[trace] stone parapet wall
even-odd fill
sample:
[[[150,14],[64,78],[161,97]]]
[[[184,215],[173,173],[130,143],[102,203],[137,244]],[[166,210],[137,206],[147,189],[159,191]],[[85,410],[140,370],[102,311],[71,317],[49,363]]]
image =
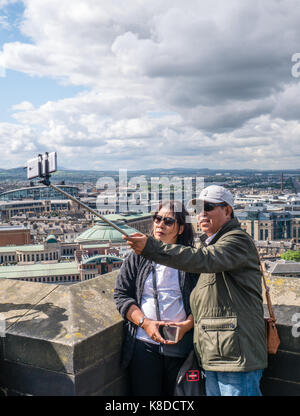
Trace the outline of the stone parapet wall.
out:
[[[267,279],[267,284],[270,289],[270,293],[277,324],[279,334],[281,341],[277,355],[269,355],[268,362],[268,367],[264,372],[262,382],[262,391],[264,395],[279,396],[300,396],[300,279],[296,278],[272,277]],[[265,304],[265,316],[268,316],[268,310]]]
[[[0,392],[5,395],[64,396],[86,396],[97,395],[118,396],[128,394],[128,382],[126,373],[119,367],[122,338],[122,319],[116,309],[113,299],[113,292],[117,271],[90,280],[71,285],[60,285],[25,282],[0,279],[0,333],[5,336],[0,337]],[[263,395],[300,395],[300,282],[300,279],[271,278],[268,282],[276,316],[281,343],[278,353],[274,356],[269,356],[269,366],[264,372],[262,383]],[[267,307],[264,313],[267,317]]]
[[[5,336],[1,338],[0,363],[0,387],[3,394],[48,396],[65,395],[75,396],[88,395],[126,395],[127,384],[126,375],[119,366],[122,337],[122,319],[116,310],[112,295],[117,271],[74,285],[54,285],[6,280],[0,281],[0,307],[1,319],[5,318],[6,331]]]

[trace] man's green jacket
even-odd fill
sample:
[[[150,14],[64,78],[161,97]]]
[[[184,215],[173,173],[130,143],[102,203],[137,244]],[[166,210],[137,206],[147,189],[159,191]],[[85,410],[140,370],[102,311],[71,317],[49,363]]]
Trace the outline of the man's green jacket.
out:
[[[258,370],[267,367],[267,358],[266,341],[262,295],[262,284],[257,252],[253,241],[249,235],[241,229],[239,223],[236,219],[232,219],[220,229],[208,246],[201,244],[199,249],[177,245],[164,244],[152,237],[148,237],[142,256],[164,265],[188,272],[201,273],[197,284],[190,297],[191,307],[194,318],[194,343],[196,352],[203,366],[204,370],[237,372]]]

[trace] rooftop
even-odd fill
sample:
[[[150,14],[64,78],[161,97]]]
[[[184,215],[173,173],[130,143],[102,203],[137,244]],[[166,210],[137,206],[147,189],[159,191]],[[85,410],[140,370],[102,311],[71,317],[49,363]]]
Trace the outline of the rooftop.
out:
[[[73,275],[78,273],[78,264],[75,262],[67,262],[65,263],[38,263],[26,265],[4,266],[0,267],[0,279],[12,279],[31,278],[43,276],[58,276],[68,274]]]
[[[109,225],[99,220],[95,226],[85,231],[76,238],[74,242],[84,243],[100,241],[98,242],[105,242],[120,243],[124,244],[124,240],[121,233]],[[115,221],[118,225],[118,226],[128,234],[132,234],[137,232],[137,230],[133,228],[128,226],[125,222],[119,222]]]
[[[20,251],[24,252],[26,251],[30,252],[43,251],[45,248],[43,244],[37,244],[33,245],[27,245],[9,246],[1,246],[0,249],[0,253],[4,253]]]
[[[81,246],[83,249],[102,248],[107,248],[109,247],[108,243],[105,243],[101,244],[81,244]]]
[[[273,274],[288,274],[286,275],[293,274],[299,274],[300,276],[300,262],[282,261],[277,261],[279,262],[268,263],[270,267],[268,271]]]
[[[119,257],[111,255],[107,255],[103,254],[105,255],[97,255],[90,257],[87,259],[83,260],[83,264],[99,264],[103,262],[106,262],[107,260],[113,262],[123,262],[123,259]]]

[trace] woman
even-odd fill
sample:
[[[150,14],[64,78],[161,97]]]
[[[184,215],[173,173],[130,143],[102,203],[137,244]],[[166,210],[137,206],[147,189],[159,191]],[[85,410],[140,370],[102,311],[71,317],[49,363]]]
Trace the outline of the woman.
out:
[[[154,263],[132,252],[124,261],[118,276],[114,296],[117,307],[125,322],[125,334],[124,338],[121,364],[123,368],[129,367],[129,372],[131,384],[131,393],[138,396],[143,395],[172,395],[174,390],[176,378],[178,372],[187,355],[193,347],[192,337],[194,324],[189,302],[189,297],[198,280],[198,274],[187,273]],[[193,246],[193,229],[191,224],[186,222],[187,212],[182,204],[176,201],[169,201],[160,204],[158,211],[153,215],[153,223],[152,236],[156,239],[169,244],[177,243],[188,246]],[[177,343],[165,340],[160,333],[160,328],[172,324],[179,326],[179,335]],[[153,294],[157,292],[157,301]]]

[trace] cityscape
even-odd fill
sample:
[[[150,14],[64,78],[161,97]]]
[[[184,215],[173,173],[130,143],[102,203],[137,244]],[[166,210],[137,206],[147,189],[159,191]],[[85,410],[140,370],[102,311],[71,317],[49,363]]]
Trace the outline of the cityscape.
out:
[[[153,211],[161,199],[176,199],[182,201],[188,209],[188,200],[195,198],[203,187],[214,184],[220,184],[231,190],[235,198],[234,212],[244,230],[254,239],[266,269],[271,276],[290,277],[300,277],[300,263],[298,259],[300,251],[300,171],[274,172],[254,171],[220,172],[207,170],[205,176],[201,170],[160,170],[156,171],[127,172],[128,184],[120,183],[120,172],[108,172],[115,183],[115,194],[104,185],[108,178],[107,173],[93,180],[100,172],[76,172],[76,181],[61,181],[57,183],[59,187],[100,214],[104,215],[129,234],[136,232],[149,233],[151,229]],[[35,181],[28,181],[24,175],[24,169],[3,171],[0,186],[0,278],[59,284],[71,284],[96,277],[119,268],[129,251],[127,246],[120,233],[62,194]],[[67,178],[74,172],[60,171],[53,175],[53,180]],[[195,217],[191,217],[197,242],[201,232]],[[132,178],[139,178],[145,188],[129,186]],[[295,253],[295,261],[284,259],[285,254],[292,251]],[[157,193],[149,186],[155,182]],[[192,176],[201,172],[202,176]]]
[[[130,260],[131,250],[121,234],[151,233],[156,209],[161,201],[181,201],[187,209],[194,232],[196,248],[200,247],[204,236],[197,220],[197,210],[191,201],[208,185],[221,185],[233,194],[233,213],[241,227],[251,238],[253,266],[237,270],[238,280],[230,269],[222,270],[225,286],[227,273],[239,296],[244,322],[255,328],[255,313],[245,313],[246,296],[251,295],[260,308],[262,350],[264,346],[263,318],[270,316],[267,299],[271,297],[280,343],[277,354],[270,354],[261,381],[262,394],[268,396],[300,396],[300,49],[300,2],[296,0],[226,0],[197,0],[131,1],[112,0],[0,0],[0,378],[0,396],[105,396],[108,411],[122,405],[106,397],[128,396],[128,372],[120,366],[126,324],[136,324],[120,314],[115,301],[119,273]],[[237,323],[230,322],[241,346],[251,332],[242,332],[241,320]],[[267,287],[260,288],[255,246],[259,254]],[[228,328],[227,324],[211,336],[216,348]],[[218,301],[222,284],[215,273],[209,282],[214,280]],[[258,341],[254,335],[250,343],[257,359]],[[48,155],[57,155],[55,170]],[[248,274],[254,272],[255,285],[251,286]],[[226,251],[225,262],[236,257]],[[198,412],[203,404],[194,399]],[[239,234],[249,242],[246,233]]]

